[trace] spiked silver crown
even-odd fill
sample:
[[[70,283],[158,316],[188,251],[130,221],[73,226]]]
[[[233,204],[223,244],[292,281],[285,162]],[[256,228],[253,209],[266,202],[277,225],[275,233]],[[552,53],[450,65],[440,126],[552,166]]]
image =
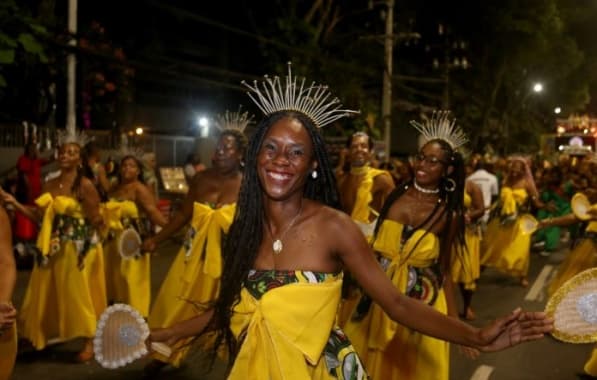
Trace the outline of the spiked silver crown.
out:
[[[434,111],[430,119],[426,119],[422,124],[411,119],[410,124],[422,134],[424,143],[436,139],[442,140],[448,143],[454,151],[468,142],[468,139],[460,127],[456,126],[456,120],[449,118],[450,110],[441,111]]]

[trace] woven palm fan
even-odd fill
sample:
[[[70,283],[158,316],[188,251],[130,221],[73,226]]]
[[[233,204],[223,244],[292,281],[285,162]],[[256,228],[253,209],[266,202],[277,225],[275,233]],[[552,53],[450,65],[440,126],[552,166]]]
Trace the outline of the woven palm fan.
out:
[[[132,228],[127,228],[119,235],[118,240],[118,251],[123,259],[133,259],[141,255],[141,246],[142,242],[140,237],[136,230]]]
[[[556,338],[565,342],[576,343],[586,343],[597,342],[597,268],[591,268],[580,273],[573,277],[562,285],[549,300],[546,306],[546,314],[550,317],[554,319],[554,330],[551,334]]]
[[[576,193],[571,200],[571,207],[573,212],[578,219],[583,220],[588,220],[592,217],[589,214],[589,210],[591,209],[591,205],[588,199],[584,194],[580,193]]]
[[[530,214],[523,214],[519,217],[520,221],[519,225],[521,230],[524,234],[531,234],[536,231],[538,225],[538,221]]]
[[[145,343],[150,333],[147,323],[137,310],[126,304],[114,304],[106,309],[102,314],[98,322],[96,333],[93,343],[94,347],[95,358],[102,367],[112,369],[122,367],[146,355],[148,351]],[[167,357],[171,356],[171,349],[163,343],[151,342],[151,349]]]

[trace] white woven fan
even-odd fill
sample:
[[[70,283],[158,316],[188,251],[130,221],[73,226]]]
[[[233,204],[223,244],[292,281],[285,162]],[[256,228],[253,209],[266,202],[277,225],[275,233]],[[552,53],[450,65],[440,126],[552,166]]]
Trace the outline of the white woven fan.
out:
[[[520,227],[521,231],[525,234],[531,234],[536,231],[538,225],[538,221],[530,214],[523,214],[519,216],[520,220]]]
[[[93,343],[95,356],[96,360],[102,367],[112,369],[122,367],[148,354],[146,345],[146,341],[150,333],[147,323],[137,310],[126,304],[114,304],[106,309],[102,314],[98,322],[96,333]],[[154,342],[150,343],[151,349],[167,357],[171,356],[171,348],[162,343]]]
[[[597,342],[597,268],[591,268],[580,273],[573,277],[562,285],[549,300],[546,306],[546,314],[550,317],[554,318],[554,330],[551,334],[556,338],[565,342],[576,343],[586,343]]]
[[[581,220],[588,220],[592,217],[589,214],[589,210],[591,209],[591,205],[588,199],[584,194],[580,193],[576,193],[571,200],[571,207],[573,212],[575,216]]]
[[[141,247],[142,241],[139,235],[135,229],[131,228],[127,228],[119,235],[118,240],[118,251],[123,259],[133,259],[141,255]]]

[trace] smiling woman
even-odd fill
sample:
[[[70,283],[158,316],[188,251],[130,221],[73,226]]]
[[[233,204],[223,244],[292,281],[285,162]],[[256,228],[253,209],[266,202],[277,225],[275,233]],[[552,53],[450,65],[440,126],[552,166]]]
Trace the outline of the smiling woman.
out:
[[[349,270],[367,293],[393,320],[427,334],[489,351],[497,350],[540,337],[551,328],[551,322],[541,313],[523,313],[518,310],[482,329],[478,329],[442,315],[428,306],[401,294],[382,270],[360,230],[348,215],[338,210],[339,202],[332,169],[318,128],[347,114],[337,103],[326,103],[327,87],[313,84],[306,89],[289,74],[284,91],[276,84],[279,79],[266,79],[267,85],[274,89],[275,96],[270,98],[256,87],[251,87],[259,106],[267,113],[250,141],[246,157],[246,167],[235,214],[224,248],[220,293],[212,310],[166,329],[152,331],[152,340],[172,343],[184,338],[212,330],[216,332],[214,355],[224,346],[228,349],[230,368],[229,379],[366,379],[367,375],[359,358],[347,337],[335,324],[342,286],[343,270]],[[277,254],[272,244],[272,235],[283,241],[283,249]],[[401,360],[399,354],[392,359]]]

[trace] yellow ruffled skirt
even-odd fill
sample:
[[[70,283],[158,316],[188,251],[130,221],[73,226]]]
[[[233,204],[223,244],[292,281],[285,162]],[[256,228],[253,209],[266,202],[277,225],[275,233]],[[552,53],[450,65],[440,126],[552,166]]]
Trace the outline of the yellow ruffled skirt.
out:
[[[452,266],[451,270],[453,282],[464,284],[465,289],[474,291],[476,288],[476,282],[480,276],[480,250],[481,240],[477,232],[468,228],[465,231],[465,235],[466,249],[460,248],[452,253]]]
[[[495,268],[514,277],[521,278],[527,276],[530,259],[530,251],[531,235],[523,233],[520,228],[520,219],[508,224],[501,224],[499,219],[495,218],[489,222],[483,242],[483,254],[481,264]]]
[[[28,339],[36,349],[43,349],[47,344],[48,340],[53,339],[64,341],[79,337],[93,338],[95,332],[97,319],[106,307],[105,284],[103,268],[103,253],[99,245],[89,250],[84,260],[84,268],[80,269],[78,265],[78,255],[73,242],[67,240],[61,244],[61,249],[49,259],[47,266],[34,265],[19,316],[19,330],[23,337]]]
[[[117,239],[113,239],[104,245],[106,268],[105,273],[108,299],[116,303],[125,303],[130,305],[140,312],[142,316],[147,317],[149,313],[151,291],[150,254],[143,254],[142,257],[123,260],[118,252],[117,243]]]
[[[589,359],[586,363],[584,367],[584,371],[588,374],[592,376],[597,376],[597,345],[593,350],[591,355]]]

